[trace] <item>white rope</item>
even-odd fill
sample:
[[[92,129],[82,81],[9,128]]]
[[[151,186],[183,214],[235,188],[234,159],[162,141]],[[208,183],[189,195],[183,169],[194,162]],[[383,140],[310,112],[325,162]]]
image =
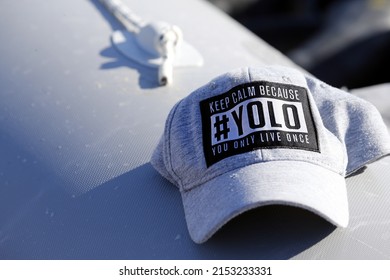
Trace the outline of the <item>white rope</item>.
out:
[[[141,27],[145,25],[145,22],[137,15],[127,6],[120,0],[100,0],[101,3],[118,19],[121,23],[125,25],[126,28],[131,29],[128,31],[138,32]]]

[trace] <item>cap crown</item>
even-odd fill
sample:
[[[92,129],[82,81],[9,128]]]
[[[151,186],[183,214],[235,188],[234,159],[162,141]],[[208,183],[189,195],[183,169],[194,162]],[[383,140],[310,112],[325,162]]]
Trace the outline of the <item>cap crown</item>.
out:
[[[384,149],[389,150],[389,139],[387,130],[377,110],[369,103],[350,94],[327,85],[318,80],[293,69],[283,67],[240,68],[220,76],[195,91],[175,105],[168,117],[164,134],[152,158],[152,163],[160,173],[184,191],[189,190],[229,171],[260,162],[281,161],[291,161],[291,170],[280,170],[281,174],[295,169],[294,162],[299,161],[318,165],[343,176],[354,171],[382,154]]]

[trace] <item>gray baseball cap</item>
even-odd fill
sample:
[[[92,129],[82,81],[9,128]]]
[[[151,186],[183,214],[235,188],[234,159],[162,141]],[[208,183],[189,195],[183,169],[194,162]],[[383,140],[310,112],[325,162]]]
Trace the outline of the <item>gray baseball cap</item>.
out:
[[[300,207],[315,213],[337,226],[347,227],[349,218],[348,203],[345,176],[352,174],[366,165],[390,153],[390,136],[380,114],[373,105],[348,93],[328,85],[295,69],[277,66],[242,68],[223,74],[193,92],[176,104],[167,117],[164,133],[152,156],[151,163],[160,174],[178,187],[181,192],[188,230],[194,242],[202,244],[227,222],[247,210],[266,205],[275,204]]]

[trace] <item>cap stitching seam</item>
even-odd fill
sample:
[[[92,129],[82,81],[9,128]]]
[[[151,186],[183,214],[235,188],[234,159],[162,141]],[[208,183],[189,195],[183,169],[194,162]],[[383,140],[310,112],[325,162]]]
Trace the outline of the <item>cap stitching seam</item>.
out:
[[[178,176],[174,170],[172,161],[171,146],[171,130],[173,119],[179,105],[182,101],[183,100],[179,101],[173,109],[171,116],[171,118],[167,125],[168,137],[167,141],[168,143],[168,160],[169,168],[166,169],[177,182],[181,187],[181,184],[182,186],[180,177]]]
[[[181,192],[185,193],[192,190],[192,189],[204,184],[216,178],[225,174],[241,168],[249,166],[255,164],[264,163],[275,162],[275,161],[279,162],[286,161],[290,161],[289,158],[285,158],[287,159],[279,160],[267,160],[259,162],[255,162],[248,164],[240,166],[238,166],[232,169],[226,170],[226,171],[214,176],[212,176],[206,180],[194,185],[189,189],[180,188],[181,190]],[[312,158],[308,157],[305,158],[297,160],[295,158],[294,160],[298,162],[302,162],[314,165],[321,167],[323,167],[316,163],[307,162],[302,159],[309,159],[313,160]],[[341,174],[338,172],[329,169],[329,171],[333,172],[341,176],[345,176],[342,174]],[[324,164],[328,167],[331,167],[331,165]],[[212,172],[215,173],[217,172]]]

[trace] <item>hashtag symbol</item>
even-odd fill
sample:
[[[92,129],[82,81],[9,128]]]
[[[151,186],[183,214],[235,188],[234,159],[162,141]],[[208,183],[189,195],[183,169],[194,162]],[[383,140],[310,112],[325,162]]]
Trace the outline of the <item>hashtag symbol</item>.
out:
[[[214,135],[214,136],[219,142],[221,139],[221,135],[225,140],[228,136],[229,131],[230,133],[230,128],[228,127],[229,117],[228,119],[227,115],[223,115],[222,119],[220,119],[220,116],[216,116],[216,119],[214,125],[216,132]]]

